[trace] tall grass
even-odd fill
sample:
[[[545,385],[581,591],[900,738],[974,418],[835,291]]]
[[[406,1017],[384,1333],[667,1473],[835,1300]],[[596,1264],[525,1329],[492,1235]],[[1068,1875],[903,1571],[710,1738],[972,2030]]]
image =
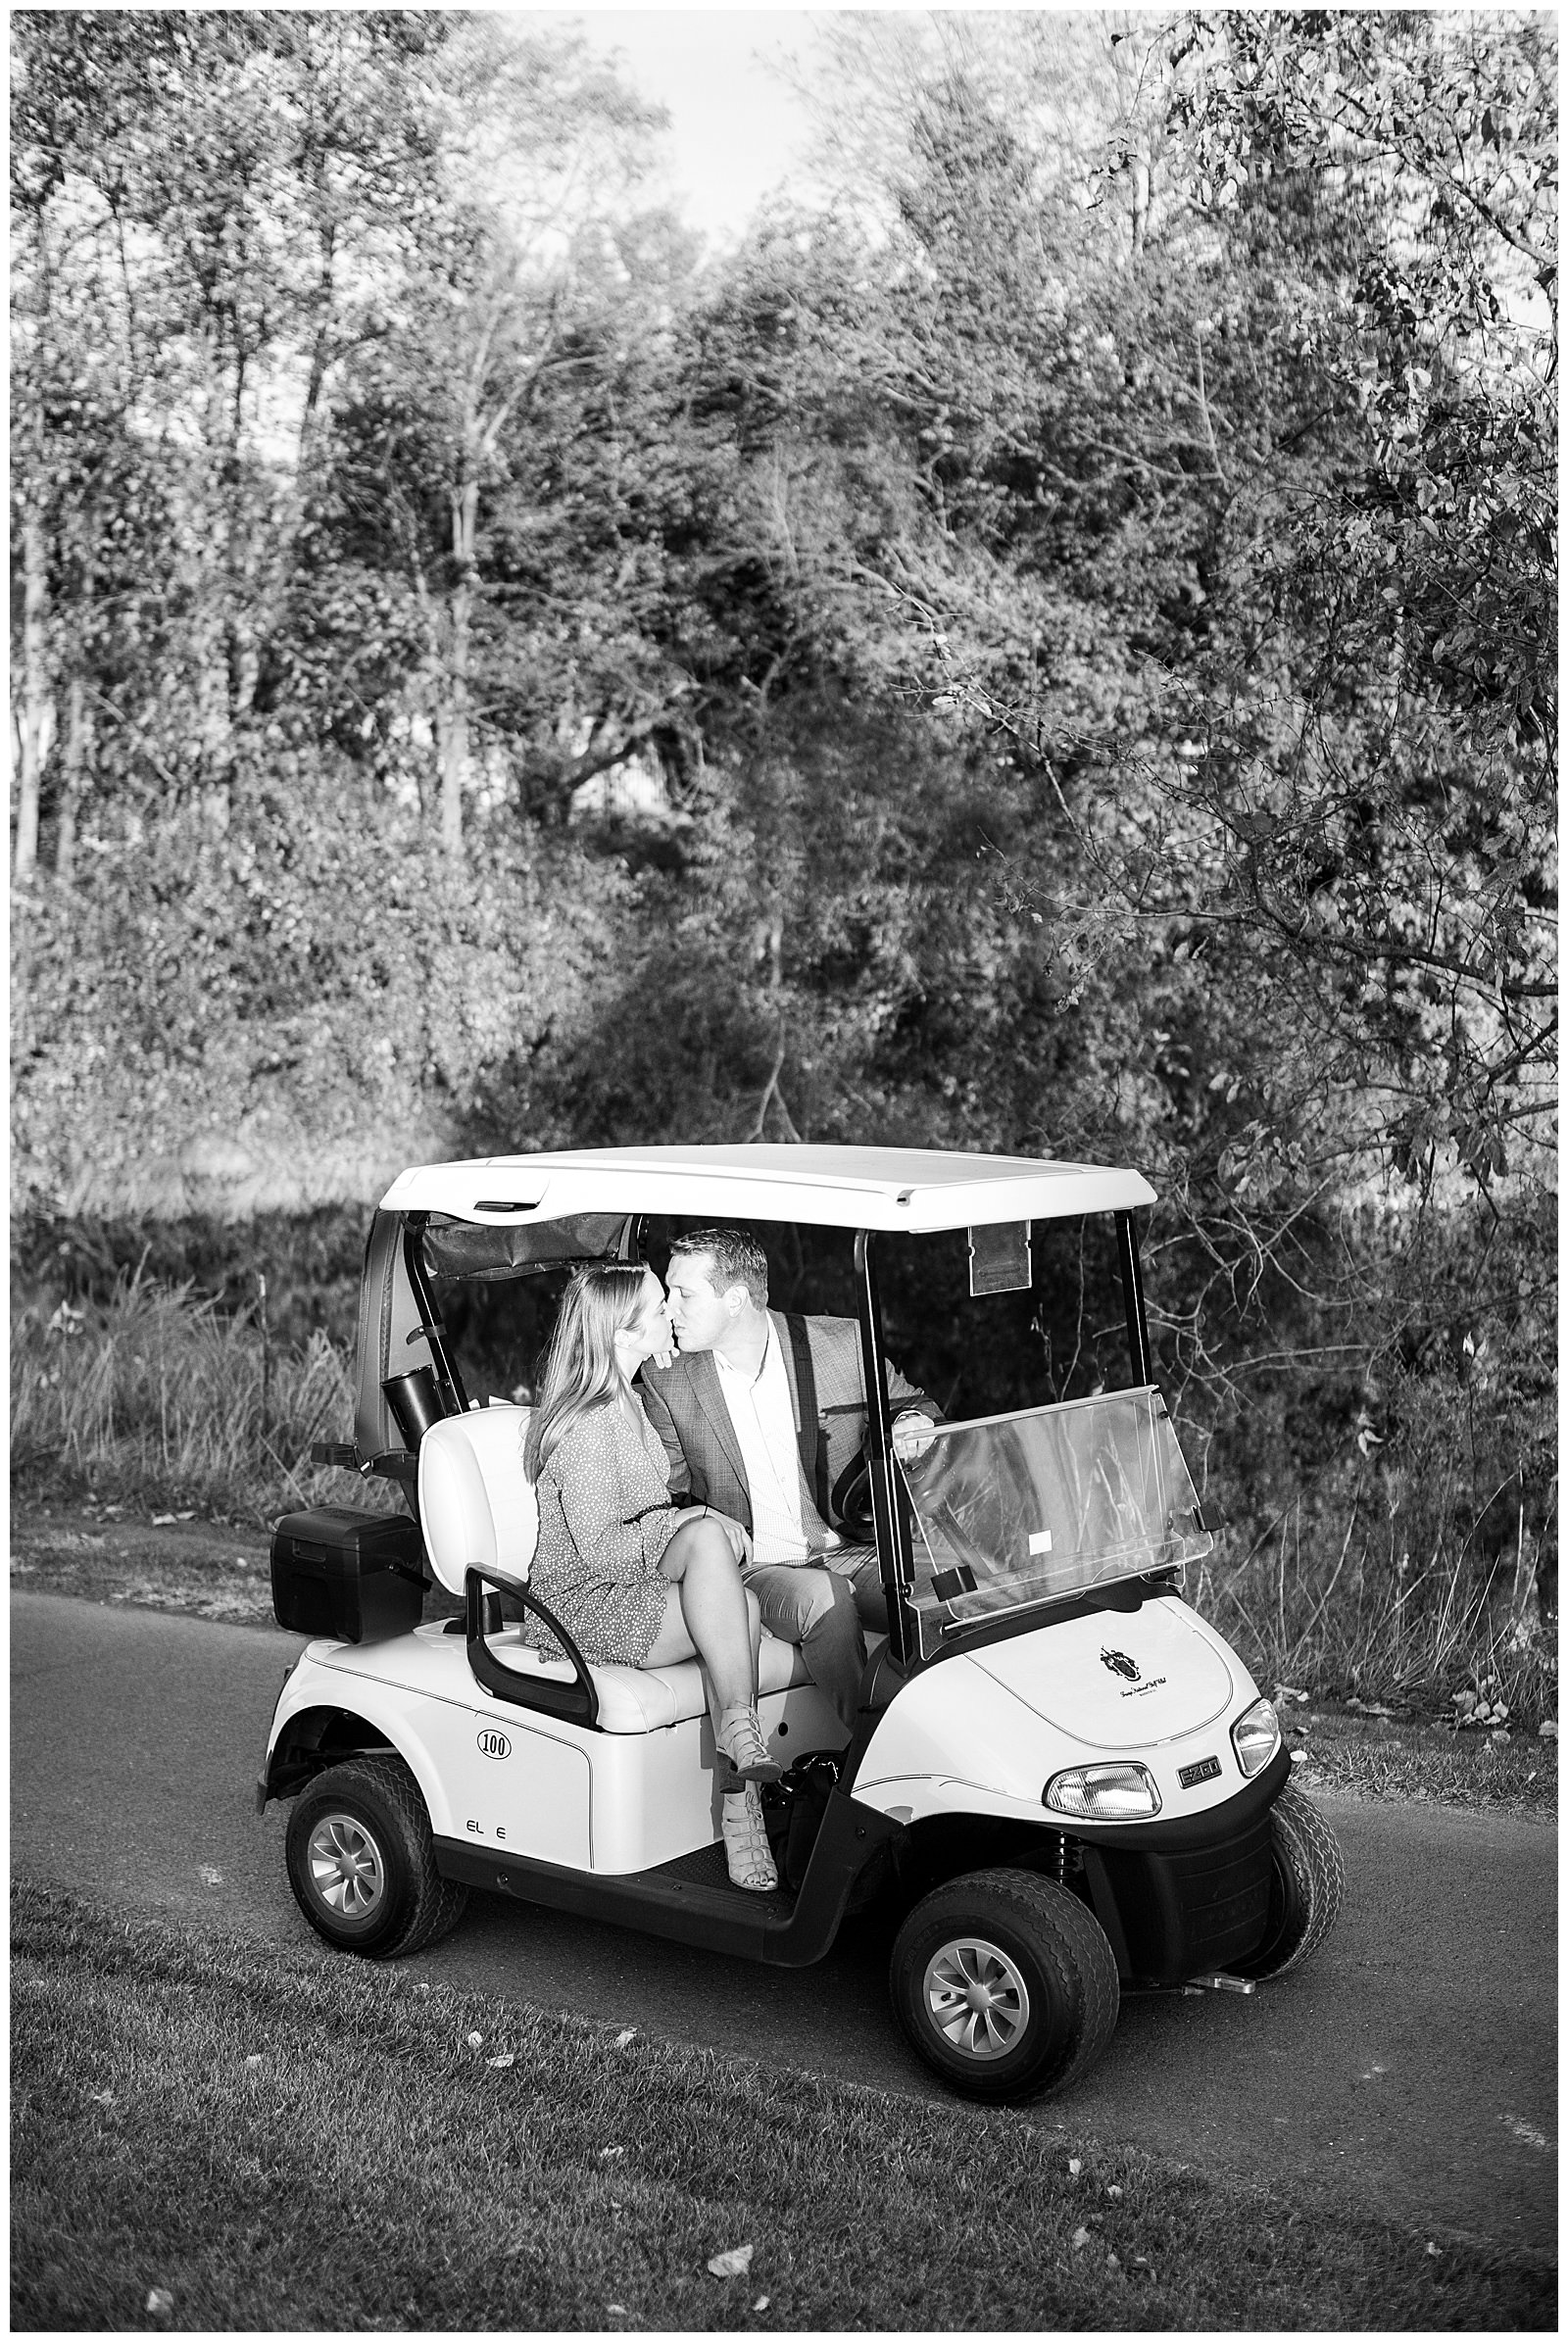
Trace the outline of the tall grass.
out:
[[[346,1438],[354,1413],[349,1359],[323,1333],[315,1332],[304,1344],[281,1347],[268,1340],[262,1304],[232,1312],[187,1284],[166,1284],[122,1274],[106,1302],[20,1308],[13,1316],[11,1336],[12,1471],[21,1487],[77,1489],[159,1505],[178,1505],[265,1523],[281,1511],[323,1500],[326,1479],[307,1460],[312,1439]],[[364,1502],[388,1501],[368,1489]]]
[[[1234,1644],[1261,1683],[1377,1702],[1454,1707],[1456,1695],[1470,1690],[1494,1714],[1502,1702],[1509,1727],[1532,1726],[1557,1713],[1557,1657],[1538,1593],[1535,1542],[1520,1524],[1513,1548],[1483,1547],[1438,1491],[1419,1511],[1431,1542],[1413,1552],[1404,1540],[1413,1524],[1397,1510],[1368,1517],[1352,1491],[1296,1499],[1247,1542],[1233,1531],[1188,1581],[1193,1601]]]

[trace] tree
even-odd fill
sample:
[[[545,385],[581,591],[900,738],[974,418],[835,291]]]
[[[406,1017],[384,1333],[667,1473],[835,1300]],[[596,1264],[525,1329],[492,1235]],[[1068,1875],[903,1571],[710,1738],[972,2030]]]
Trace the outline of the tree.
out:
[[[932,565],[910,608],[928,616],[912,683],[1012,738],[1054,792],[1078,856],[1044,880],[1012,867],[1015,901],[1043,920],[1069,992],[1092,963],[1181,945],[1245,967],[1271,1078],[1250,1133],[1263,1149],[1280,1127],[1321,1161],[1386,1162],[1431,1175],[1441,1146],[1484,1181],[1507,1160],[1507,1136],[1549,1106],[1549,839],[1555,584],[1550,474],[1552,99],[1541,33],[1324,16],[1192,21],[1166,65],[1165,207],[1153,244],[1146,223],[1118,276],[1055,234],[1040,266],[1043,210],[1017,131],[976,83],[916,120],[909,140],[929,165],[900,206],[923,259],[910,323],[928,345],[910,391],[946,386],[930,478],[963,544],[990,540],[1016,613],[978,644],[956,583]],[[1027,641],[1020,584],[1033,586],[1035,635],[1054,578],[1067,586],[1055,642],[1075,640],[1071,610],[1101,606],[1093,678]],[[1217,1149],[1239,1171],[1250,1138],[1217,1118]],[[1233,1060],[1216,1095],[1248,1088]]]
[[[488,572],[488,510],[514,490],[517,458],[562,376],[592,377],[615,340],[614,314],[627,292],[600,208],[637,168],[639,145],[654,119],[574,42],[517,37],[494,20],[465,19],[444,60],[439,91],[439,200],[382,300],[374,333],[355,367],[355,449],[346,440],[338,459],[356,469],[395,539],[420,643],[420,714],[433,726],[439,781],[440,838],[450,859],[463,858],[463,796],[474,759],[479,632],[497,617]]]
[[[1396,1169],[1429,1187],[1445,1160],[1484,1187],[1501,1176],[1551,1111],[1554,1034],[1552,804],[1555,779],[1555,68],[1543,20],[1329,17],[1193,21],[1184,65],[1202,64],[1177,100],[1197,194],[1240,214],[1241,233],[1281,272],[1296,325],[1345,431],[1347,453],[1311,500],[1280,507],[1259,481],[1228,520],[1270,615],[1249,644],[1221,648],[1200,675],[1191,714],[1204,753],[1186,796],[1210,832],[1226,902],[1204,915],[1250,926],[1282,972],[1322,1074],[1384,1096],[1374,1142]],[[1333,227],[1306,244],[1280,228],[1301,211]]]
[[[442,20],[251,12],[120,18],[67,11],[17,13],[11,176],[21,246],[16,275],[15,478],[31,604],[28,708],[56,696],[107,715],[134,764],[165,788],[204,787],[221,815],[237,722],[252,709],[293,548],[301,494],[333,366],[352,332],[356,284],[418,216],[426,155],[413,66],[447,37]],[[171,687],[138,715],[114,697],[116,679],[147,680],[149,654]],[[117,529],[136,557],[117,593],[101,574]],[[36,754],[24,771],[21,848],[35,821]],[[73,722],[68,738],[82,762],[85,727]]]

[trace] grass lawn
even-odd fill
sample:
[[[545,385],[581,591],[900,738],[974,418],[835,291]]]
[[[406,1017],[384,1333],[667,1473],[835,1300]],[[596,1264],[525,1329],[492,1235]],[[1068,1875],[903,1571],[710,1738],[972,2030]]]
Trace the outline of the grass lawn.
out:
[[[1464,1731],[1415,1715],[1377,1717],[1357,1714],[1338,1705],[1297,1706],[1282,1702],[1279,1710],[1288,1741],[1301,1755],[1295,1775],[1305,1790],[1323,1787],[1353,1796],[1415,1800],[1553,1816],[1557,1812],[1559,1769],[1557,1742],[1531,1734]]]
[[[555,2015],[546,2020],[366,1964],[320,1964],[108,1914],[55,1889],[21,1885],[12,1901],[12,2323],[15,2329],[361,2330],[1553,2330],[1556,2278],[1544,2263],[1200,2177],[1192,2171],[955,2105],[935,2106],[795,2074],[773,2074]],[[710,2274],[710,2257],[751,2248],[743,2273]]]

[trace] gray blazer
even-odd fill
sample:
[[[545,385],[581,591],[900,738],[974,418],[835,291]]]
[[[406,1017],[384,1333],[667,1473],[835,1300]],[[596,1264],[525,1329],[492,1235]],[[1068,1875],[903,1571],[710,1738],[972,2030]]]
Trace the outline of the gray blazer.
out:
[[[669,1457],[669,1493],[709,1505],[753,1529],[751,1502],[742,1457],[710,1352],[679,1353],[667,1369],[645,1361],[638,1386],[643,1405]],[[847,1465],[858,1455],[865,1434],[867,1414],[858,1327],[853,1320],[813,1315],[803,1319],[815,1388],[815,1416],[805,1423],[794,1348],[784,1313],[768,1312],[783,1356],[797,1430],[803,1494],[811,1509],[836,1529],[839,1523],[830,1506],[830,1492]],[[940,1411],[888,1361],[886,1390],[893,1412],[918,1406],[940,1420]],[[802,1506],[808,1529],[812,1512]]]

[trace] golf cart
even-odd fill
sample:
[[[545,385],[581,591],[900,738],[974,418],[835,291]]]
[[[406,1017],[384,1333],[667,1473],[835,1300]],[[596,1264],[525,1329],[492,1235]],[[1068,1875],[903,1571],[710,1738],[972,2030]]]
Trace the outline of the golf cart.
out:
[[[845,1915],[883,1895],[904,1911],[892,1951],[891,1998],[912,2047],[956,2089],[1009,2102],[1066,2088],[1109,2043],[1123,1987],[1253,1986],[1313,1952],[1337,1916],[1343,1872],[1333,1832],[1295,1786],[1276,1713],[1229,1647],[1183,1599],[1186,1568],[1213,1544],[1152,1375],[1134,1215],[1153,1195],[1136,1172],[1035,1160],[861,1147],[750,1145],[543,1153],[409,1169],[389,1189],[369,1230],[360,1300],[354,1441],[316,1448],[316,1458],[397,1484],[406,1513],[323,1507],[281,1520],[271,1549],[275,1615],[315,1637],[284,1679],[257,1796],[289,1799],[287,1874],[306,1920],[332,1945],[381,1959],[415,1952],[453,1927],[473,1887],[767,1963],[803,1966],[826,1953]],[[522,1466],[523,1406],[468,1394],[452,1331],[476,1293],[492,1308],[587,1260],[661,1261],[661,1233],[716,1222],[788,1229],[840,1248],[858,1322],[867,1406],[863,1484],[890,1625],[872,1643],[853,1734],[806,1676],[798,1647],[763,1636],[759,1714],[784,1780],[765,1793],[782,1880],[770,1895],[731,1887],[719,1840],[719,1778],[697,1662],[650,1670],[589,1664],[528,1586],[537,1516]],[[1101,1230],[1125,1330],[1125,1382],[1050,1403],[966,1415],[961,1375],[918,1459],[895,1452],[878,1267],[934,1243],[967,1246],[967,1313],[994,1350],[999,1295],[1044,1308],[1032,1256],[1064,1223]],[[522,1631],[532,1610],[567,1657],[542,1659]],[[420,1621],[433,1585],[454,1614]]]

